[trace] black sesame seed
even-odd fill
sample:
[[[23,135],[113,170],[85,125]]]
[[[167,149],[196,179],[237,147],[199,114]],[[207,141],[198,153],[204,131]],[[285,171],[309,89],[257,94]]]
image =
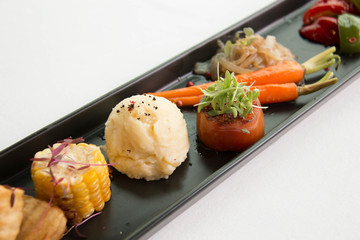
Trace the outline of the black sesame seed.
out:
[[[134,104],[132,103],[133,104],[129,104],[128,107],[128,111],[132,111],[134,108]]]

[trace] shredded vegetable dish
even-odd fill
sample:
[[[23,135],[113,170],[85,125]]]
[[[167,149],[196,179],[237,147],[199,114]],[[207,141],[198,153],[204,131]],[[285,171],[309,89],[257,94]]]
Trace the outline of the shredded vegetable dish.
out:
[[[244,28],[243,31],[238,32],[235,36],[234,43],[229,40],[224,44],[220,40],[218,42],[220,49],[216,55],[212,57],[210,66],[211,76],[213,80],[217,80],[217,70],[219,64],[219,72],[222,76],[227,70],[236,74],[239,74],[256,71],[265,67],[277,64],[284,61],[291,60],[295,60],[294,54],[287,48],[277,42],[274,36],[269,35],[265,38],[258,34],[255,34],[251,28]]]

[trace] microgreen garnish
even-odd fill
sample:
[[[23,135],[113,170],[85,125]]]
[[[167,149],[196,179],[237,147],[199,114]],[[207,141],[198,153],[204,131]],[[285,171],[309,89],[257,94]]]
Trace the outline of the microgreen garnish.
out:
[[[225,44],[224,49],[224,53],[226,57],[229,57],[231,52],[231,49],[233,44],[229,39]]]
[[[54,198],[55,194],[55,187],[64,179],[62,178],[58,179],[60,180],[56,180],[55,175],[54,176],[52,172],[50,167],[50,172],[53,178],[52,180],[53,184],[53,192],[52,190],[51,195],[47,206],[37,226],[35,231],[38,231],[42,224],[51,206],[51,204]]]
[[[250,134],[250,131],[247,129],[241,129],[242,132],[246,134]]]
[[[62,155],[59,155],[62,151],[64,149],[71,144],[76,144],[82,142],[84,142],[84,140],[82,137],[74,139],[73,139],[70,137],[68,138],[57,142],[61,144],[58,147],[54,148],[53,148],[50,146],[48,146],[51,152],[51,158],[31,158],[30,161],[49,161],[48,166],[49,167],[54,164],[58,162],[62,157]]]
[[[63,140],[58,141],[58,143],[64,143],[68,145],[71,144],[75,144],[80,143],[85,141],[84,138],[81,137],[73,139],[74,138],[70,137],[68,138],[67,138]]]
[[[74,227],[76,232],[79,237],[83,238],[87,238],[87,236],[81,233],[80,232],[77,228],[82,225],[82,224],[86,222],[92,218],[102,213],[103,212],[98,212],[94,214],[93,214],[85,219],[81,222],[75,225],[75,227]]]
[[[245,28],[241,31],[238,31],[235,35],[234,39],[234,43],[233,43],[229,40],[225,43],[224,47],[224,51],[225,57],[229,57],[232,49],[233,45],[240,44],[240,45],[249,46],[255,39],[254,34],[254,30],[251,28]],[[244,37],[240,37],[243,35],[245,35]]]
[[[207,113],[211,116],[214,116],[228,113],[232,113],[234,118],[239,117],[237,116],[243,117],[252,112],[253,108],[253,102],[259,95],[259,90],[255,89],[251,90],[251,86],[248,86],[243,83],[238,82],[234,74],[226,70],[225,78],[221,78],[213,84],[201,92],[205,93],[203,98],[199,104],[197,104],[199,112],[204,108],[210,105],[212,109]]]
[[[10,205],[12,209],[15,203],[15,189],[17,189],[8,185],[3,185],[4,187],[12,191],[10,198]]]
[[[243,30],[242,31],[238,31],[235,35],[235,42],[237,42],[243,45],[248,46],[255,40],[254,34],[254,30],[252,28],[248,27],[247,28],[243,28]],[[246,36],[242,37],[240,36],[244,34]]]

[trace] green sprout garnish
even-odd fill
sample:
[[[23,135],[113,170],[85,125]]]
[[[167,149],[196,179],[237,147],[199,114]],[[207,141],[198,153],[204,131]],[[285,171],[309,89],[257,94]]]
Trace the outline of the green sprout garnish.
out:
[[[225,44],[224,49],[224,51],[225,57],[229,57],[230,55],[233,44],[229,39]]]
[[[242,132],[246,134],[250,134],[250,131],[247,129],[241,129]]]
[[[238,31],[235,35],[235,42],[238,42],[243,45],[248,46],[255,40],[254,33],[255,33],[253,29],[249,27],[244,27],[242,31]],[[241,35],[243,34],[246,36],[242,38]]]
[[[224,50],[225,57],[229,57],[231,52],[232,46],[238,44],[246,46],[249,46],[255,39],[254,34],[254,30],[251,28],[245,28],[241,31],[239,31],[235,34],[234,41],[236,43],[233,43],[229,40],[225,43]],[[243,38],[240,36],[244,34],[245,35]]]
[[[251,87],[237,81],[235,74],[228,71],[226,71],[225,78],[220,78],[213,84],[207,88],[203,90],[204,96],[199,104],[197,104],[199,112],[204,108],[210,105],[212,109],[207,113],[211,116],[216,116],[216,115],[232,113],[234,118],[239,116],[243,118],[248,114],[252,112],[253,108],[253,102],[259,95],[259,90],[257,89],[251,90]]]

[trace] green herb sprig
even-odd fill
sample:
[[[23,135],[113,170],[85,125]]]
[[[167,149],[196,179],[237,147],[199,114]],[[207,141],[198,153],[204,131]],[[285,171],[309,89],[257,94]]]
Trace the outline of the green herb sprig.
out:
[[[224,47],[224,51],[225,57],[229,58],[233,45],[239,45],[249,46],[255,39],[254,34],[254,30],[251,28],[245,28],[241,31],[238,31],[235,35],[234,39],[234,43],[233,43],[229,40],[225,43]],[[243,35],[245,35],[244,37],[240,37]]]
[[[256,100],[259,95],[259,90],[255,88],[256,89],[251,90],[250,86],[245,85],[245,83],[241,83],[236,80],[235,74],[228,71],[225,72],[225,78],[220,78],[213,84],[207,88],[203,90],[204,96],[199,104],[197,104],[199,112],[204,108],[210,105],[212,109],[207,113],[211,116],[214,116],[228,113],[232,113],[234,118],[239,116],[244,118],[248,114],[252,112],[253,108],[253,101]]]

